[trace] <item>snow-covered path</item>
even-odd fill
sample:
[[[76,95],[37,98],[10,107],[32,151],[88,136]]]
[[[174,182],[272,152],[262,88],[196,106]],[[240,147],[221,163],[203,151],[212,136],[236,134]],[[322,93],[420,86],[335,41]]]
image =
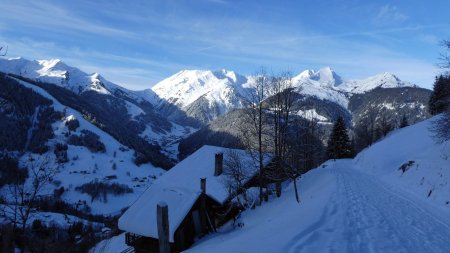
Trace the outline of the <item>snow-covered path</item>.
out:
[[[286,248],[286,252],[318,252],[322,251],[333,252],[450,252],[449,238],[450,234],[450,221],[447,216],[444,220],[437,212],[430,213],[427,207],[421,208],[422,200],[412,200],[412,196],[408,196],[370,176],[352,169],[339,167],[328,171],[336,176],[337,184],[337,190],[331,197],[323,212],[321,219],[310,228],[305,229]]]
[[[229,232],[202,242],[192,249],[193,252],[205,252],[209,250],[216,252],[272,252],[394,252],[450,252],[450,220],[447,211],[431,206],[415,196],[407,193],[395,186],[387,184],[372,176],[351,168],[352,163],[348,161],[338,161],[325,168],[317,169],[311,179],[306,178],[304,183],[309,184],[312,179],[324,188],[303,189],[304,200],[296,210],[292,192],[285,192],[285,197],[267,204],[266,210],[248,215],[244,220],[251,228]],[[271,230],[275,234],[266,237],[262,235]],[[327,178],[327,184],[320,183],[320,178]],[[271,215],[271,223],[264,223]],[[282,206],[287,210],[280,212]]]

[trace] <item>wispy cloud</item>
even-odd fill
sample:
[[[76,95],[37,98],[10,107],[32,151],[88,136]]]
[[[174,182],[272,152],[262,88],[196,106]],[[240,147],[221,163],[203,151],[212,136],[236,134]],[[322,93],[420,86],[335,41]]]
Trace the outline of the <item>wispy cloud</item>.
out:
[[[440,43],[440,39],[437,36],[429,34],[423,34],[419,35],[419,40],[425,43],[433,45],[438,45]]]
[[[408,16],[399,11],[398,7],[388,4],[381,6],[378,12],[373,19],[373,23],[378,26],[395,25],[402,23],[408,19]]]
[[[67,9],[51,3],[43,1],[33,1],[26,0],[22,1],[7,1],[1,4],[6,11],[2,12],[0,19],[2,21],[18,23],[20,26],[24,26],[38,30],[46,30],[55,33],[65,34],[76,33],[79,35],[83,35],[83,33],[88,33],[91,35],[97,35],[108,36],[118,38],[128,38],[136,37],[136,34],[130,32],[97,22],[94,20],[81,17]],[[8,29],[8,27],[3,26],[2,29]]]
[[[29,0],[19,1],[5,0],[3,7],[11,10],[0,15],[0,31],[10,46],[11,54],[21,55],[31,58],[57,57],[86,71],[97,71],[112,81],[136,87],[141,83],[145,88],[166,76],[185,68],[229,68],[249,74],[261,65],[278,68],[290,68],[294,73],[302,69],[327,65],[344,72],[344,76],[351,78],[374,74],[374,70],[397,72],[407,80],[416,81],[421,69],[432,70],[434,65],[398,49],[406,37],[412,38],[418,42],[432,41],[434,34],[432,30],[449,30],[450,24],[434,23],[423,25],[419,22],[412,23],[399,7],[388,4],[377,8],[377,12],[367,12],[374,16],[365,20],[364,27],[349,26],[344,29],[315,30],[315,22],[311,28],[299,22],[293,25],[271,18],[269,11],[264,18],[251,18],[251,12],[239,15],[223,14],[240,8],[239,4],[221,0],[204,0],[193,3],[189,1],[144,1],[131,5],[127,2],[117,1],[83,1],[79,4],[43,1],[35,2]],[[204,9],[204,5],[210,6],[210,12],[197,12],[196,8]],[[15,30],[25,31],[15,36],[9,36]],[[429,37],[419,38],[417,34],[425,34]],[[41,36],[52,33],[53,37]],[[414,70],[408,72],[407,67]],[[255,8],[260,4],[254,3]]]
[[[60,46],[52,42],[38,42],[30,39],[10,40],[0,36],[0,41],[7,45],[10,45],[8,55],[10,57],[24,56],[30,59],[40,59],[59,58],[69,65],[76,67],[87,73],[92,73],[97,72],[103,75],[106,79],[131,89],[141,89],[148,88],[169,75],[173,72],[186,67],[186,65],[181,65],[174,62],[168,62],[152,60],[147,57],[135,57],[89,50],[90,51],[83,50],[79,48],[73,48]]]

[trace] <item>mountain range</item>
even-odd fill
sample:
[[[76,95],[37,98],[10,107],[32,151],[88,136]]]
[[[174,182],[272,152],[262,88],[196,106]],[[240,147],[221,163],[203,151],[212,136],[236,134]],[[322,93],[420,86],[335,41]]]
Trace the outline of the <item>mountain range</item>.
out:
[[[67,65],[58,59],[34,61],[27,60],[23,58],[0,60],[0,71],[13,74],[42,82],[54,84],[79,94],[89,91],[110,95],[120,95],[139,103],[144,101],[163,111],[165,115],[169,115],[169,119],[181,120],[183,116],[194,120],[203,125],[208,123],[232,109],[243,107],[248,96],[252,80],[252,76],[244,76],[232,71],[222,69],[217,71],[205,70],[183,70],[159,82],[148,89],[137,91],[129,90],[106,80],[99,73],[87,74],[78,69]],[[377,88],[388,88],[417,87],[416,85],[401,80],[393,74],[387,72],[360,80],[345,80],[329,67],[316,70],[306,70],[291,78],[293,85],[300,94],[311,96],[336,103],[346,109],[351,96],[368,92]],[[134,110],[135,114],[140,110],[130,105],[128,110]]]
[[[160,168],[168,169],[184,156],[204,144],[230,146],[235,145],[238,138],[236,127],[242,119],[241,114],[251,90],[254,77],[241,75],[230,70],[183,70],[144,90],[135,91],[124,88],[107,80],[98,73],[88,74],[59,60],[27,60],[23,58],[0,59],[1,84],[0,89],[0,144],[6,153],[14,157],[21,163],[26,163],[28,155],[48,154],[60,168],[61,172],[57,178],[69,193],[65,195],[69,203],[90,199],[85,194],[81,194],[74,189],[95,180],[108,180],[124,184],[136,191],[135,196],[162,172]],[[293,109],[294,114],[309,120],[314,119],[327,130],[340,115],[344,117],[349,127],[353,130],[366,123],[369,118],[375,121],[384,118],[395,125],[403,114],[412,123],[428,118],[427,103],[430,91],[401,80],[393,74],[385,73],[361,80],[345,80],[328,67],[319,70],[306,70],[291,78],[296,97]],[[125,199],[113,210],[105,208],[104,212],[114,212],[128,205],[130,197]],[[92,199],[90,206],[101,213],[103,205]],[[117,178],[109,177],[117,173]],[[327,135],[323,134],[323,142]]]

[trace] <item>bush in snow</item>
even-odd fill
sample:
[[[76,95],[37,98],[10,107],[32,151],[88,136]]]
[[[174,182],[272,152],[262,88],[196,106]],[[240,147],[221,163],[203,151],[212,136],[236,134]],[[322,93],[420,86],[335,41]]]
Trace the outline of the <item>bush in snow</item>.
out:
[[[95,180],[95,181],[90,182],[77,187],[74,189],[80,192],[85,193],[91,196],[91,201],[98,199],[103,202],[107,202],[107,194],[111,194],[115,196],[133,192],[133,189],[124,184],[112,183],[106,183]]]
[[[68,128],[69,131],[75,131],[80,125],[79,121],[75,118],[71,118],[71,119],[66,121],[65,124]]]
[[[410,169],[415,163],[415,161],[409,161],[405,163],[400,166],[399,169],[400,171],[401,169],[402,173],[404,173]]]
[[[18,164],[18,160],[14,158],[7,155],[2,155],[4,156],[0,156],[0,187],[1,187],[6,184],[17,183],[23,183],[28,176],[28,171],[25,169],[19,168]]]
[[[96,134],[88,130],[83,130],[81,131],[82,135],[81,136],[83,140],[83,142],[88,149],[94,152],[105,152],[105,145],[99,140],[99,136]]]
[[[56,157],[58,163],[65,163],[69,161],[67,154],[68,147],[66,144],[62,143],[58,143],[55,145],[54,152],[54,153]]]
[[[100,138],[98,135],[88,130],[84,129],[83,129],[80,136],[73,134],[68,138],[68,144],[78,146],[84,146],[88,148],[91,152],[105,152],[105,145],[99,140]]]
[[[68,144],[76,146],[83,146],[83,144],[82,139],[77,135],[73,134],[71,135],[70,135],[67,141]]]

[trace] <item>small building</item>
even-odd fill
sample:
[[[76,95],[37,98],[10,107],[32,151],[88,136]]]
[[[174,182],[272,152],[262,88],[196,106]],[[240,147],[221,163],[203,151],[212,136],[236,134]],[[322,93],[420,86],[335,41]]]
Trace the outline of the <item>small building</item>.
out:
[[[241,164],[245,171],[247,182],[257,175],[258,168],[247,151],[236,149],[228,149],[212,146],[204,146],[179,163],[155,181],[119,219],[119,229],[126,231],[126,244],[134,247],[136,253],[158,252],[159,248],[157,220],[157,203],[165,202],[168,207],[169,231],[169,240],[171,252],[179,252],[188,248],[193,244],[195,239],[207,233],[215,231],[216,227],[222,224],[232,216],[226,214],[227,204],[235,195],[227,186],[227,182],[230,178],[227,168],[223,164],[229,154],[238,155]]]

